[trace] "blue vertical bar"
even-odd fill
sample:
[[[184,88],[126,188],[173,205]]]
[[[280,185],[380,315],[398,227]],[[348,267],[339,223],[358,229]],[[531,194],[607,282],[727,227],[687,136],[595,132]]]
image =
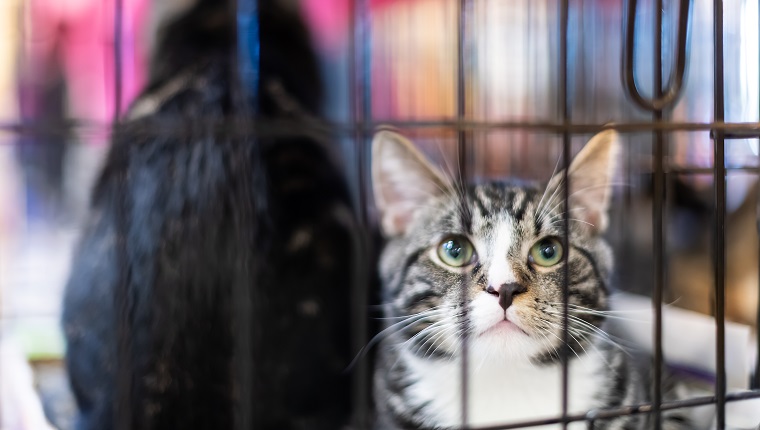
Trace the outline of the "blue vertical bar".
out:
[[[256,111],[259,83],[259,71],[260,47],[258,13],[258,0],[237,0],[236,22],[237,26],[237,63],[239,82],[244,102],[252,111]]]

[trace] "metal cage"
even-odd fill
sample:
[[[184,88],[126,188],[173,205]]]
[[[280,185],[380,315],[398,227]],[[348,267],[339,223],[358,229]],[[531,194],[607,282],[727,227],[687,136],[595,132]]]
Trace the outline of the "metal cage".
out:
[[[492,426],[487,429],[527,428],[549,424],[561,424],[565,429],[570,422],[585,422],[591,430],[597,420],[632,414],[651,414],[657,418],[658,428],[660,411],[714,404],[717,411],[717,429],[725,429],[727,402],[760,397],[759,391],[732,393],[726,391],[725,334],[726,178],[727,170],[759,172],[753,165],[726,167],[726,140],[741,138],[758,139],[758,122],[725,122],[725,102],[723,0],[713,1],[714,86],[713,120],[709,122],[680,122],[669,120],[669,112],[682,91],[689,52],[689,21],[691,1],[681,0],[677,17],[677,35],[671,62],[672,72],[666,81],[663,75],[663,0],[651,1],[655,22],[651,29],[653,42],[652,75],[653,96],[642,96],[642,82],[637,80],[635,69],[635,34],[638,0],[626,0],[625,7],[622,65],[622,83],[629,98],[640,108],[650,112],[651,120],[610,124],[579,122],[573,119],[571,64],[569,57],[569,16],[573,8],[583,7],[583,1],[557,0],[559,33],[558,47],[559,69],[556,85],[556,97],[560,112],[556,121],[483,121],[473,118],[468,100],[467,76],[472,72],[472,45],[468,40],[474,29],[472,0],[458,0],[456,18],[456,60],[452,67],[456,69],[456,113],[454,118],[444,121],[419,121],[387,120],[373,116],[371,100],[372,72],[368,26],[370,21],[368,1],[352,1],[352,43],[350,48],[351,128],[358,150],[354,165],[357,169],[362,207],[366,207],[366,149],[369,134],[378,125],[389,124],[399,128],[431,128],[451,130],[456,136],[459,173],[467,179],[471,173],[471,149],[473,133],[486,130],[516,130],[541,131],[560,136],[566,183],[573,135],[611,128],[625,134],[641,132],[651,133],[654,186],[654,203],[652,212],[654,271],[652,297],[654,320],[654,362],[662,364],[662,307],[665,284],[665,232],[666,176],[674,174],[712,174],[715,182],[714,200],[713,249],[717,376],[714,396],[697,397],[675,402],[662,402],[662,369],[654,364],[653,401],[647,404],[630,405],[610,410],[592,410],[582,414],[568,414],[567,346],[568,334],[567,323],[568,273],[565,265],[565,286],[562,415],[551,419]],[[709,133],[713,143],[714,161],[712,168],[681,168],[667,165],[666,144],[669,134],[678,131]],[[463,339],[462,382],[463,428],[467,428],[467,340]],[[358,373],[357,398],[367,398],[366,375]],[[758,361],[752,386],[760,388],[760,361]],[[563,207],[569,206],[566,186]],[[570,213],[565,211],[565,224]],[[365,212],[362,220],[369,222]]]

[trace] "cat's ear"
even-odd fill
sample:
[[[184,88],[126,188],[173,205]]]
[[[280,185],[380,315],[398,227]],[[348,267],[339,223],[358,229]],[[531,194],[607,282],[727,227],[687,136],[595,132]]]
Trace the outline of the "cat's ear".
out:
[[[382,230],[385,235],[391,237],[404,234],[415,212],[432,197],[439,195],[448,189],[448,182],[443,174],[430,164],[421,152],[417,150],[412,142],[395,132],[384,130],[375,135],[372,145],[372,169],[373,191],[376,205],[380,213]]]
[[[620,149],[619,136],[614,130],[606,130],[592,137],[572,161],[568,173],[570,184],[569,192],[571,213],[570,218],[578,219],[590,225],[593,232],[600,233],[605,231],[608,223],[608,212],[614,176],[618,166]],[[563,176],[563,171],[551,178],[548,188],[552,191],[562,184]],[[560,199],[562,194],[557,193]]]

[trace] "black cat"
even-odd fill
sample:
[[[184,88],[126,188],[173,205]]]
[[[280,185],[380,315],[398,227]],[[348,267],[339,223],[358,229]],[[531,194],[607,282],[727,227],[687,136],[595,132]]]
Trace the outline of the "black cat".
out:
[[[140,429],[338,429],[346,424],[350,410],[350,375],[343,372],[350,361],[350,289],[357,260],[356,229],[348,189],[334,154],[330,135],[310,127],[322,104],[321,80],[307,30],[296,13],[271,1],[259,1],[260,61],[257,130],[289,120],[291,136],[245,134],[227,121],[236,115],[235,67],[232,58],[235,37],[234,18],[227,2],[203,0],[165,29],[152,64],[150,84],[114,131],[111,150],[93,194],[88,224],[75,255],[65,296],[63,325],[68,343],[67,366],[80,411],[79,430]]]

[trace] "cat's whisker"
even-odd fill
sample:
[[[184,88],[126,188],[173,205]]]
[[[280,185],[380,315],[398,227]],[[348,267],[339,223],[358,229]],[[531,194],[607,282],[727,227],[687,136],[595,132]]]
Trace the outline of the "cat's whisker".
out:
[[[551,351],[555,354],[559,355],[559,354],[556,348],[551,342],[547,335],[545,333],[545,329],[539,328],[541,330],[537,333],[542,336],[541,341],[548,346]]]
[[[595,227],[595,225],[587,221],[574,218],[567,218],[568,221],[580,222],[581,223],[586,224],[590,226]],[[556,225],[564,222],[564,219],[561,219],[554,222],[550,223],[550,225]]]
[[[596,330],[606,335],[606,333],[598,327],[594,325],[589,322],[584,320],[573,314],[569,313],[568,316],[569,321],[578,323],[591,329]],[[546,312],[550,314],[558,315],[559,316],[563,316],[564,312],[551,309],[547,309]]]
[[[464,333],[464,329],[460,328],[448,337],[443,340],[442,345],[445,341],[445,343],[451,342],[457,339],[461,339],[462,334]],[[453,353],[449,359],[449,362],[453,361],[456,357]]]
[[[441,156],[446,167],[441,173],[448,179],[448,190],[442,190],[451,196],[459,199],[463,199],[464,195],[464,185],[461,180],[461,175],[458,182],[451,172],[457,171],[451,164],[448,157],[443,154],[442,146],[439,144],[435,147],[437,147]],[[456,185],[461,185],[460,188]]]
[[[451,331],[450,329],[456,327],[456,323],[449,321],[449,325],[443,326],[437,328],[437,332],[429,338],[430,344],[427,349],[423,355],[423,357],[427,357],[430,349],[436,346],[431,355],[434,355],[443,344],[448,342],[459,335],[461,332],[458,330]]]
[[[618,342],[614,341],[611,337],[607,336],[600,336],[599,334],[581,329],[576,329],[578,333],[583,333],[591,336],[595,336],[595,339],[599,340],[600,342],[604,342],[613,347],[618,349],[624,353],[631,358],[632,355],[629,350],[629,348],[625,346]]]
[[[449,310],[448,308],[434,309],[436,308],[408,316],[401,320],[385,328],[375,335],[357,354],[347,367],[346,371],[350,371],[356,364],[360,358],[364,357],[369,350],[386,337],[392,334],[403,330],[415,323],[427,318],[438,316]]]
[[[611,309],[604,310],[588,308],[574,303],[568,303],[569,307],[602,314],[607,314],[630,313],[636,313],[647,312],[651,310],[649,307],[637,309],[631,309],[619,310]],[[547,303],[553,306],[563,306],[563,302],[549,302]]]
[[[580,314],[584,314],[602,316],[606,319],[615,320],[628,321],[644,323],[648,320],[644,318],[636,319],[638,318],[632,318],[611,314],[602,313],[598,313],[587,311],[572,311]]]
[[[547,334],[548,333],[556,337],[560,342],[560,344],[561,344],[565,343],[563,341],[557,334],[550,330],[547,330]],[[567,346],[575,356],[579,359],[580,359],[580,357],[578,353],[573,349],[571,345],[568,344]]]
[[[580,347],[583,350],[584,354],[588,354],[582,342],[575,337],[576,334],[582,337],[582,334],[575,332],[574,334],[574,330],[570,330],[569,329],[568,334]]]
[[[576,195],[589,190],[603,188],[608,188],[614,186],[630,186],[630,184],[619,182],[608,182],[602,183],[586,187],[576,190],[567,197],[571,198]],[[564,204],[564,199],[558,203],[550,209],[549,213],[554,212],[560,205]]]
[[[440,310],[429,311],[423,312],[405,317],[401,320],[389,326],[382,330],[379,334],[381,334],[389,330],[398,329],[397,332],[406,328],[410,325],[429,317],[436,317],[442,315],[446,313],[446,309],[438,309]]]
[[[544,190],[538,204],[536,208],[536,213],[540,213],[542,203],[549,189],[548,185],[547,185]],[[561,155],[559,153],[557,159],[555,166],[552,173],[549,178],[549,182],[551,182],[551,178],[553,178],[554,177],[556,173],[561,159]]]
[[[447,320],[443,320],[431,325],[420,332],[414,337],[424,337],[425,339],[418,343],[423,344],[430,342],[434,342],[436,338],[443,334],[447,333],[447,329],[448,330],[455,327],[455,324]],[[413,338],[406,341],[413,344],[418,340]]]
[[[537,333],[542,336],[543,340],[544,341],[545,341],[554,353],[559,355],[556,346],[553,345],[550,340],[546,334],[548,333],[550,329],[546,327],[539,326],[537,327],[538,331]]]
[[[634,318],[629,318],[619,315],[622,314],[641,314],[644,312],[649,311],[649,309],[635,310],[596,310],[573,304],[569,304],[569,312],[577,314],[583,314],[599,316],[609,319],[638,322],[642,323],[647,322],[647,318],[642,318],[638,319]],[[555,303],[555,305],[561,305],[561,303]]]
[[[448,305],[439,305],[414,314],[400,316],[380,317],[374,318],[380,320],[405,319],[411,318],[413,317],[427,314],[441,311],[446,310],[452,309],[452,307]],[[393,302],[381,305],[376,306],[381,307],[394,306]]]
[[[563,186],[564,180],[564,176],[556,186],[554,190],[550,197],[547,201],[543,203],[544,207],[538,207],[536,211],[538,220],[542,220],[546,213],[547,214],[551,212],[546,210],[554,201],[557,195],[557,193]]]
[[[443,339],[448,333],[445,328],[440,328],[442,329],[437,330],[435,334],[431,335],[427,342],[428,346],[423,355],[423,357],[428,357],[428,353],[432,357],[438,349],[438,347],[435,348],[431,355],[431,349],[439,344],[439,340]],[[424,344],[420,346],[420,348],[424,346]]]
[[[459,331],[452,332],[454,333],[449,332],[448,334],[444,334],[444,337],[439,337],[437,341],[436,339],[434,344],[438,342],[438,345],[433,351],[431,355],[435,355],[440,348],[440,347],[449,342],[454,338],[460,336],[458,335],[462,333]],[[426,352],[426,355],[428,351],[429,352],[430,347]],[[431,347],[433,346],[432,344]]]
[[[584,333],[578,332],[580,333],[575,333],[581,338],[586,341],[587,345],[592,349],[592,351],[596,353],[600,360],[602,360],[607,367],[610,368],[612,367],[603,352],[599,349],[594,341],[597,337]]]
[[[402,343],[402,345],[409,343],[414,343],[418,337],[423,337],[428,335],[428,331],[432,331],[441,325],[451,323],[445,319],[437,321],[424,328]]]
[[[560,222],[564,220],[563,215],[567,213],[580,212],[585,212],[588,208],[575,206],[566,211],[556,214],[557,219],[551,222],[549,225],[555,225]],[[537,222],[539,225],[548,219],[552,219],[551,218],[556,215],[549,211],[545,212],[540,219],[537,219]]]
[[[619,349],[629,355],[628,347],[624,346],[621,342],[623,340],[618,341],[614,340],[612,336],[600,329],[589,324],[585,326],[571,328],[577,332],[586,333],[594,336],[598,339],[607,343]],[[581,322],[581,320],[577,322]]]
[[[612,339],[610,334],[588,322],[579,318],[576,316],[569,314],[568,316],[571,323],[575,323],[581,327],[568,326],[568,330],[573,331],[587,333],[595,336],[614,346],[619,348],[625,352],[628,353],[627,349],[620,343]],[[546,313],[560,316],[564,313],[551,309],[547,309]]]
[[[588,352],[581,341],[578,340],[577,336],[584,340],[589,346],[593,347],[601,358],[604,359],[604,355],[598,349],[595,345],[595,340],[603,341],[619,349],[629,355],[628,350],[618,343],[614,341],[604,332],[597,332],[585,330],[581,328],[569,326],[568,329],[568,334],[573,338],[584,351],[584,353],[588,354]],[[554,326],[560,331],[562,330],[561,326],[558,324]]]
[[[580,212],[584,212],[588,209],[584,207],[575,206],[566,211],[560,212],[556,214],[557,217],[561,217],[565,214],[567,213]],[[537,219],[539,223],[546,220],[546,218],[554,215],[556,215],[549,211],[548,211],[543,214],[542,214],[541,218]]]

